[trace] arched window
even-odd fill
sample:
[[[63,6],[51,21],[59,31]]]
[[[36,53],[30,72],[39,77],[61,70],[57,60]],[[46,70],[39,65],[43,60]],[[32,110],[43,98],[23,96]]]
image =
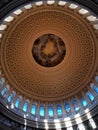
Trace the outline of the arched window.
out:
[[[85,107],[87,106],[87,101],[83,98],[82,97],[81,102],[84,108]]]
[[[7,92],[7,88],[6,87],[2,89],[1,94],[4,98]]]
[[[54,115],[53,106],[51,105],[49,105],[48,110],[48,115],[51,117],[55,116]]]
[[[88,98],[92,101],[94,100],[94,96],[93,95],[89,90],[86,94]]]
[[[18,97],[15,103],[15,107],[18,108],[22,100],[22,97]]]
[[[10,86],[9,85],[5,85],[7,86],[3,88],[1,92],[1,94],[4,98],[5,96],[9,90],[10,88]]]
[[[31,114],[35,115],[36,114],[37,106],[34,104],[33,103],[31,110]]]
[[[26,101],[23,106],[23,111],[26,112],[27,112],[28,107],[29,105],[28,101]]]
[[[70,112],[71,108],[68,102],[65,102],[65,105],[64,105],[67,112]]]
[[[75,111],[79,111],[79,109],[80,109],[78,104],[75,98],[74,100],[73,98],[72,103],[74,107]]]
[[[7,101],[10,103],[11,103],[15,95],[15,92],[12,92],[8,97]]]
[[[44,105],[41,105],[40,108],[40,116],[45,116],[45,109]]]
[[[58,115],[62,115],[62,109],[61,105],[57,104],[59,105],[56,106],[57,112]]]
[[[98,88],[95,84],[93,87],[94,91],[98,94]]]
[[[96,75],[95,80],[98,84],[98,76],[97,77]]]
[[[5,82],[5,78],[1,77],[3,78],[0,78],[0,85],[1,87],[4,83]]]

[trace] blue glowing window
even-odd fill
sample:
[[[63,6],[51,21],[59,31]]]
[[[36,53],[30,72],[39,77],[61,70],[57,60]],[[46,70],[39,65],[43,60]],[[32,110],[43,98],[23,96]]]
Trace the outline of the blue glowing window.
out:
[[[96,93],[98,93],[98,88],[95,84],[93,87],[93,88]]]
[[[65,108],[68,113],[71,109],[70,106],[68,102],[65,102]]]
[[[31,113],[34,115],[36,114],[36,110],[37,108],[35,104],[32,105]]]
[[[61,105],[57,105],[57,113],[58,115],[62,115],[62,109]]]
[[[45,116],[45,107],[44,106],[40,106],[40,116]]]
[[[83,98],[82,100],[81,98],[81,102],[84,107],[88,106],[87,105],[87,101]]]
[[[1,90],[1,95],[4,97],[6,94],[8,90],[6,89],[8,88],[3,88],[2,92]]]
[[[53,117],[54,113],[53,108],[54,107],[50,106],[48,108],[48,113],[50,117]]]
[[[72,103],[74,107],[75,111],[79,111],[79,109],[80,109],[76,100],[77,99],[73,99],[72,102]]]
[[[15,107],[18,108],[21,102],[21,98],[20,97],[16,100],[15,105]]]
[[[8,97],[7,101],[8,99],[8,103],[9,101],[11,103],[14,97],[14,93],[11,93]]]
[[[94,99],[94,97],[92,93],[88,91],[86,94],[91,101],[95,100]]]
[[[79,107],[75,107],[75,111],[79,111],[80,108]]]
[[[95,80],[98,84],[98,76],[97,77],[96,75]]]
[[[23,111],[26,112],[27,112],[28,106],[29,105],[28,102],[25,102],[23,106]]]

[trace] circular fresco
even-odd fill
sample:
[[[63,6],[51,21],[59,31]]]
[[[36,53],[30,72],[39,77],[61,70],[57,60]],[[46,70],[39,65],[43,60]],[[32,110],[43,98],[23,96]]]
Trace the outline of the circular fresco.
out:
[[[39,37],[39,38],[35,40],[32,51],[33,56],[36,62],[41,65],[47,67],[52,67],[58,65],[64,58],[66,52],[65,47],[65,45],[61,38],[60,38],[57,36],[53,34],[46,34]]]

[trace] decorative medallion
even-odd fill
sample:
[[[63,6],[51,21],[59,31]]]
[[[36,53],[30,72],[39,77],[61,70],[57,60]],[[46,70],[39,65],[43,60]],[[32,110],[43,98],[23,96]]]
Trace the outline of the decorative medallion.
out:
[[[57,36],[53,34],[47,34],[43,35],[36,40],[35,40],[32,51],[33,56],[37,63],[43,66],[47,67],[51,67],[55,66],[61,62],[64,58],[66,52],[65,47],[65,45],[61,38],[60,38]]]

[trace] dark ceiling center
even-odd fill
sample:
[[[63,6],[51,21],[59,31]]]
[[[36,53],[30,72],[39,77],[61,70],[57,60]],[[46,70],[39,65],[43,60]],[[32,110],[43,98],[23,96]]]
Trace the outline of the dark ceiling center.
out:
[[[66,52],[65,45],[62,39],[57,36],[53,34],[45,34],[36,39],[33,45],[32,54],[36,62],[41,65],[45,67],[52,67],[58,65],[60,63],[61,63],[65,56]]]

